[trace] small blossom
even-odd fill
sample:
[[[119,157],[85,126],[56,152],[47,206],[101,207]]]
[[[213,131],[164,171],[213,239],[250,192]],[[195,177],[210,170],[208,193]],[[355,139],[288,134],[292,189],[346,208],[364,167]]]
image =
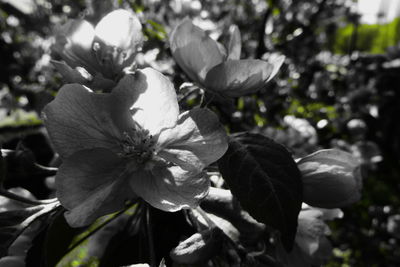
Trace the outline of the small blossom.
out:
[[[295,241],[302,254],[304,259],[312,265],[319,266],[325,262],[332,255],[332,248],[330,242],[326,237],[326,235],[330,235],[331,231],[325,221],[332,220],[336,218],[340,218],[344,215],[340,209],[321,209],[310,207],[306,205],[303,205],[303,209],[300,211],[298,219],[298,227],[295,239]]]
[[[339,209],[324,209],[312,207],[304,203],[303,202],[302,209],[299,214],[297,230],[295,238],[295,242],[293,250],[288,254],[282,247],[278,247],[278,257],[285,267],[300,267],[321,266],[332,256],[332,247],[330,242],[326,236],[330,235],[331,231],[325,221],[329,221],[343,216],[343,212]]]
[[[362,182],[359,163],[357,159],[347,152],[335,149],[327,149],[318,151],[303,158],[297,163],[298,167],[302,174],[304,202],[315,207],[328,208],[339,208],[353,203],[359,200],[361,196]]]
[[[209,181],[203,172],[204,168],[221,157],[227,149],[227,136],[216,115],[208,109],[198,108],[179,114],[175,90],[171,82],[160,73],[152,69],[148,68],[125,76],[111,93],[107,94],[94,93],[80,84],[70,84],[63,86],[55,99],[44,110],[44,120],[51,139],[63,162],[56,176],[57,195],[63,206],[70,211],[65,215],[69,223],[74,226],[86,225],[102,215],[116,211],[123,207],[125,201],[139,196],[155,207],[167,211],[176,211],[182,208],[193,207],[208,193]]]
[[[56,41],[53,47],[54,51],[60,55],[70,68],[70,69],[57,63],[56,68],[67,78],[68,82],[80,82],[79,78],[71,81],[71,76],[75,76],[80,73],[74,72],[74,68],[79,67],[83,68],[94,77],[101,75],[105,78],[113,80],[122,75],[123,69],[129,66],[133,63],[136,52],[141,47],[143,40],[142,27],[138,19],[134,14],[122,9],[111,12],[102,18],[98,24],[94,27],[87,21],[82,19],[69,20],[66,24],[61,27],[56,35]]]
[[[209,37],[203,30],[198,27],[194,26],[190,20],[186,18],[174,29],[170,36],[170,46],[173,57],[179,65],[192,80],[198,83],[206,89],[221,95],[231,97],[235,97],[255,92],[265,86],[265,84],[275,76],[283,62],[284,57],[278,57],[269,62],[261,60],[248,59],[240,60],[241,42],[241,37],[238,29],[235,25],[231,30],[231,37],[227,49]]]

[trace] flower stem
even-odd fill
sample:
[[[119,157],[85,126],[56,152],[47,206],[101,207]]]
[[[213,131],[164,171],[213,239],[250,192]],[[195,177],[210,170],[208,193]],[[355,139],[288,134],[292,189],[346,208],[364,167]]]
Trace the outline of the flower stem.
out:
[[[156,258],[154,247],[154,242],[152,229],[150,212],[150,208],[147,204],[146,215],[146,226],[148,241],[150,257],[150,266],[153,267],[157,267]]]

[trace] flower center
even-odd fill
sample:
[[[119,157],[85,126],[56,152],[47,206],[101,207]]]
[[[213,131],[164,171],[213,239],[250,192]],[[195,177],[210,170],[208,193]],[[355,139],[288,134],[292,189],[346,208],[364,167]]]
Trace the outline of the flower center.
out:
[[[123,139],[121,143],[122,151],[119,155],[126,158],[131,158],[135,159],[139,163],[144,163],[148,161],[153,158],[154,153],[155,149],[154,148],[155,142],[152,135],[149,135],[148,131],[140,128],[136,126],[134,130],[133,128],[129,133],[124,131],[123,135]]]

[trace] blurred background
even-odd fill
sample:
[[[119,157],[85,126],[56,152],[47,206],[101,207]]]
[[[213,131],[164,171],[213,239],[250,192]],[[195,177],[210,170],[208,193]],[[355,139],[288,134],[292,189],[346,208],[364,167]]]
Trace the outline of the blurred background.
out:
[[[400,0],[390,0],[191,0],[92,1],[88,0],[0,0],[0,143],[3,149],[12,149],[20,152],[4,183],[7,188],[18,186],[26,188],[39,198],[48,197],[54,187],[54,178],[43,178],[39,171],[28,164],[35,159],[39,164],[52,165],[54,156],[40,117],[41,110],[55,95],[64,82],[49,61],[57,58],[52,49],[54,31],[69,18],[84,17],[94,23],[110,10],[122,6],[133,9],[141,19],[147,40],[142,52],[138,54],[137,63],[139,67],[151,66],[169,76],[179,89],[187,79],[173,60],[168,49],[168,34],[178,21],[187,16],[193,19],[194,23],[209,33],[211,37],[224,43],[230,25],[237,24],[241,32],[243,44],[242,58],[267,58],[276,54],[286,55],[286,60],[277,77],[267,87],[253,95],[237,98],[229,105],[221,107],[223,122],[232,133],[246,130],[264,134],[287,146],[298,158],[319,149],[336,147],[350,152],[361,160],[364,179],[363,197],[360,202],[344,210],[344,218],[330,224],[332,231],[330,238],[334,247],[333,256],[327,266],[331,267],[360,266],[400,266],[400,141]],[[191,95],[182,105],[194,105],[197,95]]]

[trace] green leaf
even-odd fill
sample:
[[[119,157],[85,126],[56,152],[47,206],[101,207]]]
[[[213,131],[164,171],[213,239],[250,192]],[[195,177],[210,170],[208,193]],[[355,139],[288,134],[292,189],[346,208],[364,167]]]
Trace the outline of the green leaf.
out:
[[[42,122],[39,117],[37,113],[33,111],[29,112],[27,112],[21,109],[16,109],[18,110],[13,111],[10,115],[0,120],[0,128],[8,127],[12,127],[33,126],[37,126],[42,124]]]
[[[236,135],[230,139],[228,151],[218,162],[219,168],[223,177],[228,184],[233,194],[239,201],[242,207],[253,217],[260,222],[279,230],[284,247],[289,251],[292,249],[297,227],[297,220],[302,202],[302,186],[300,173],[293,159],[286,149],[281,145],[266,137],[259,134],[245,133],[241,133]]]
[[[166,39],[166,32],[164,27],[160,24],[156,22],[151,20],[147,20],[146,22],[147,22],[146,26],[144,30],[145,34],[150,38],[154,38],[159,40],[162,41]]]

